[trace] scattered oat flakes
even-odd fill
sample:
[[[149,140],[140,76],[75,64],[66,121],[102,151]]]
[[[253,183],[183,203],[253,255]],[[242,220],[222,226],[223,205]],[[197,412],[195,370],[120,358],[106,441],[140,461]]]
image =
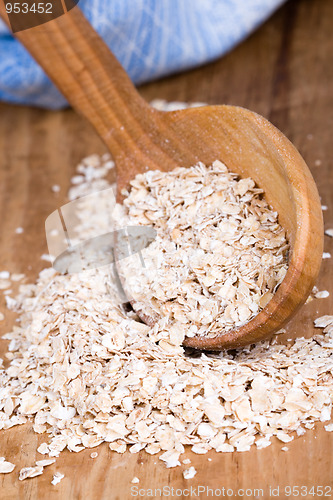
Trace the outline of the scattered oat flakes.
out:
[[[208,446],[197,444],[196,444],[191,447],[192,451],[197,454],[205,454],[209,451],[210,447]]]
[[[114,442],[109,444],[109,448],[113,451],[117,451],[116,452],[121,454],[126,452],[127,447],[126,443],[120,443]],[[148,451],[147,448],[146,451]],[[159,449],[158,451],[160,451]]]
[[[285,443],[289,442],[293,440],[293,436],[283,432],[278,432],[276,435],[276,437],[280,440]]]
[[[48,262],[52,263],[54,261],[54,257],[52,255],[46,254],[42,254],[42,256],[40,258],[45,261]]]
[[[135,477],[133,477],[133,480],[132,478],[131,483],[135,484],[138,483],[139,483],[139,478]]]
[[[184,480],[185,479],[192,479],[197,473],[196,469],[192,466],[190,468],[183,471]]]
[[[5,299],[6,305],[8,309],[12,310],[16,310],[15,309],[17,305],[17,301],[13,298],[7,295],[6,294]]]
[[[32,420],[35,432],[48,434],[50,442],[39,445],[38,453],[55,457],[65,449],[77,452],[105,441],[118,453],[125,453],[127,446],[133,453],[143,449],[151,454],[161,453],[160,459],[170,467],[178,466],[186,445],[202,455],[212,449],[221,452],[234,452],[247,449],[255,444],[259,449],[269,446],[274,435],[287,443],[294,431],[300,437],[318,421],[329,422],[333,400],[332,354],[333,350],[333,315],[328,315],[315,319],[315,327],[322,329],[312,339],[298,338],[288,347],[268,340],[232,352],[185,354],[180,344],[185,334],[196,334],[195,327],[190,331],[185,323],[171,328],[163,317],[152,328],[140,322],[134,312],[124,305],[117,286],[113,266],[106,266],[78,274],[59,275],[53,268],[44,268],[35,284],[21,284],[14,306],[18,313],[18,321],[13,330],[4,336],[9,342],[9,368],[0,368],[0,429],[6,429]],[[69,199],[110,188],[106,176],[113,164],[105,165],[96,154],[79,164],[78,173],[84,177],[84,181],[71,187]],[[114,222],[110,216],[112,208],[102,196],[100,204],[93,206],[83,199],[77,232],[86,239],[94,236],[114,229]],[[212,272],[203,275],[194,267],[208,299],[215,277]],[[233,300],[235,282],[220,286],[220,300]],[[206,310],[202,293],[195,297],[196,311]],[[246,261],[241,276],[246,281],[237,293],[247,291]],[[200,254],[205,255],[207,243],[200,234]],[[228,221],[238,217],[229,205]],[[248,310],[240,306],[238,317],[246,317]],[[193,289],[184,287],[184,303]],[[239,186],[240,197],[245,188],[244,183]],[[0,280],[10,278],[0,273]],[[172,236],[177,241],[177,231]]]
[[[286,329],[283,328],[281,329],[276,332],[275,331],[275,335],[281,335],[286,333]]]
[[[21,281],[25,276],[25,274],[21,273],[13,273],[11,276],[11,281],[18,282],[16,281]]]
[[[0,279],[0,290],[4,290],[9,288],[11,286],[11,282],[9,280],[5,279]]]
[[[283,451],[287,451],[290,449],[286,446],[285,446],[280,449]]]
[[[319,298],[326,298],[330,296],[328,295],[330,295],[328,291],[324,290],[325,291],[319,291],[315,293],[315,298],[321,299]]]
[[[0,457],[0,474],[10,473],[14,470],[15,466],[14,464],[5,460],[5,457]]]
[[[49,447],[46,442],[42,443],[37,449],[37,452],[41,454],[48,454],[50,450],[49,451]]]
[[[19,479],[20,481],[24,480],[28,478],[32,478],[36,476],[41,475],[43,472],[43,466],[35,466],[33,467],[25,467],[21,469],[19,475]]]
[[[53,476],[53,478],[51,482],[52,485],[56,485],[65,477],[64,474],[60,473],[61,472],[56,472]]]
[[[71,178],[71,183],[74,185],[81,184],[85,180],[84,176],[80,175],[76,175]]]
[[[333,315],[325,315],[321,317],[316,319],[315,319],[314,323],[315,327],[321,328],[325,328],[331,325],[333,325]]]
[[[220,445],[216,451],[221,452],[231,452],[235,451],[234,446],[231,445],[227,443],[224,443]]]
[[[51,459],[47,459],[36,461],[36,466],[40,466],[45,467],[51,465],[57,461],[53,458],[49,458]]]
[[[164,461],[167,468],[172,468],[181,465],[179,461],[180,451],[174,449],[170,449],[159,456],[160,460]]]
[[[255,443],[258,449],[266,448],[272,444],[270,439],[270,435],[263,437],[256,440]]]
[[[325,430],[329,432],[333,432],[333,423],[329,423],[331,424],[327,424],[325,427]]]

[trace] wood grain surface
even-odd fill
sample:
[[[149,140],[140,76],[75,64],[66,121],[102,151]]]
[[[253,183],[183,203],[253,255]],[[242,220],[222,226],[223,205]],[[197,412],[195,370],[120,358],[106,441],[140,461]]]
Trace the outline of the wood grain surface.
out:
[[[333,227],[333,166],[332,143],[333,109],[333,35],[332,30],[333,0],[295,0],[289,2],[252,36],[226,57],[204,67],[147,85],[140,89],[145,99],[159,98],[184,101],[200,101],[215,104],[227,103],[246,107],[263,115],[286,134],[300,151],[315,177],[323,203],[329,207],[324,214],[325,227]],[[194,488],[193,499],[199,485],[219,488],[232,489],[236,498],[273,498],[269,487],[280,488],[275,498],[288,498],[282,489],[286,486],[331,486],[333,495],[333,434],[325,432],[321,423],[289,444],[287,452],[281,451],[283,444],[276,441],[267,449],[241,453],[196,455],[188,450],[187,455],[198,472],[194,479],[185,481],[179,468],[168,469],[155,457],[145,453],[118,455],[110,451],[106,445],[100,445],[97,459],[91,459],[89,449],[78,454],[63,452],[55,464],[47,468],[42,476],[18,482],[18,472],[21,467],[31,465],[42,456],[35,452],[37,447],[45,438],[34,433],[29,424],[0,432],[0,454],[17,465],[14,473],[0,476],[0,500],[25,499],[131,499],[131,479],[135,476],[140,478],[139,488],[161,488],[167,485],[174,488]],[[34,280],[45,264],[39,256],[46,251],[44,223],[47,216],[65,202],[71,176],[81,158],[94,152],[103,153],[105,148],[90,126],[71,110],[52,112],[0,104],[0,270],[26,273],[29,280]],[[328,299],[316,300],[304,306],[288,326],[286,335],[280,340],[286,342],[297,334],[307,336],[313,335],[312,318],[333,312],[333,260],[323,260],[317,287],[332,291]],[[6,320],[1,323],[1,333],[5,333],[15,323],[15,315],[6,313]],[[61,471],[66,476],[57,487],[49,483],[55,471]],[[325,251],[333,252],[333,240],[325,236]],[[55,184],[62,186],[59,194],[53,193],[50,187]],[[7,343],[0,339],[1,354],[5,352]],[[0,310],[5,312],[4,299],[0,296]],[[249,490],[247,495],[236,494],[240,488]],[[16,227],[24,227],[23,234],[15,234]],[[317,498],[309,494],[300,498]],[[148,493],[139,498],[149,498]]]

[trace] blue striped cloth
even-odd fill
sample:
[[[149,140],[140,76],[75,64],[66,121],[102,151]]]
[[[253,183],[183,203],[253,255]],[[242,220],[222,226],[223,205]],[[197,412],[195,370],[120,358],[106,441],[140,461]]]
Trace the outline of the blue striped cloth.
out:
[[[194,67],[214,59],[227,52],[249,34],[273,12],[285,0],[81,0],[79,5],[88,19],[117,57],[136,84],[142,83],[156,78]],[[19,42],[15,40],[2,21],[0,21],[0,100],[16,103],[33,105],[53,109],[61,108],[67,104],[65,100]]]

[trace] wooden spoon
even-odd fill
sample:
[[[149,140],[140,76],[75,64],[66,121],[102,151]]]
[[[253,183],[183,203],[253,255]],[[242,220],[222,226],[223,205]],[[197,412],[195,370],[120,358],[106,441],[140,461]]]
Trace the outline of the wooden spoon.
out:
[[[197,337],[185,339],[183,345],[203,349],[215,350],[240,346],[255,342],[266,337],[282,327],[305,301],[314,284],[321,264],[323,248],[323,227],[321,206],[315,183],[303,159],[286,137],[264,118],[246,109],[232,106],[209,106],[170,112],[160,112],[152,108],[141,98],[125,72],[108,48],[77,7],[61,17],[40,26],[17,33],[17,37],[39,63],[75,109],[90,121],[109,149],[116,163],[118,187],[118,201],[122,200],[121,192],[138,173],[151,169],[170,170],[178,166],[190,167],[200,160],[207,165],[218,159],[223,160],[230,170],[244,177],[250,176],[265,192],[266,199],[279,214],[279,220],[286,230],[291,244],[288,270],[285,278],[268,304],[256,317],[243,326],[213,338]],[[0,14],[8,22],[4,8],[0,6]]]

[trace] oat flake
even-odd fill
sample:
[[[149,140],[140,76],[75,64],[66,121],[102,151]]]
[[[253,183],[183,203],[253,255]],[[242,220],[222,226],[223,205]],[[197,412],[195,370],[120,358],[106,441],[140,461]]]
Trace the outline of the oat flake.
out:
[[[53,476],[53,478],[51,482],[52,485],[56,485],[65,477],[64,474],[60,473],[61,472],[56,472]]]
[[[0,457],[0,474],[10,473],[14,470],[15,466],[14,464],[10,462],[5,460],[5,457]]]
[[[190,468],[183,471],[184,480],[185,479],[191,479],[195,476],[197,472],[195,468],[192,465]]]

